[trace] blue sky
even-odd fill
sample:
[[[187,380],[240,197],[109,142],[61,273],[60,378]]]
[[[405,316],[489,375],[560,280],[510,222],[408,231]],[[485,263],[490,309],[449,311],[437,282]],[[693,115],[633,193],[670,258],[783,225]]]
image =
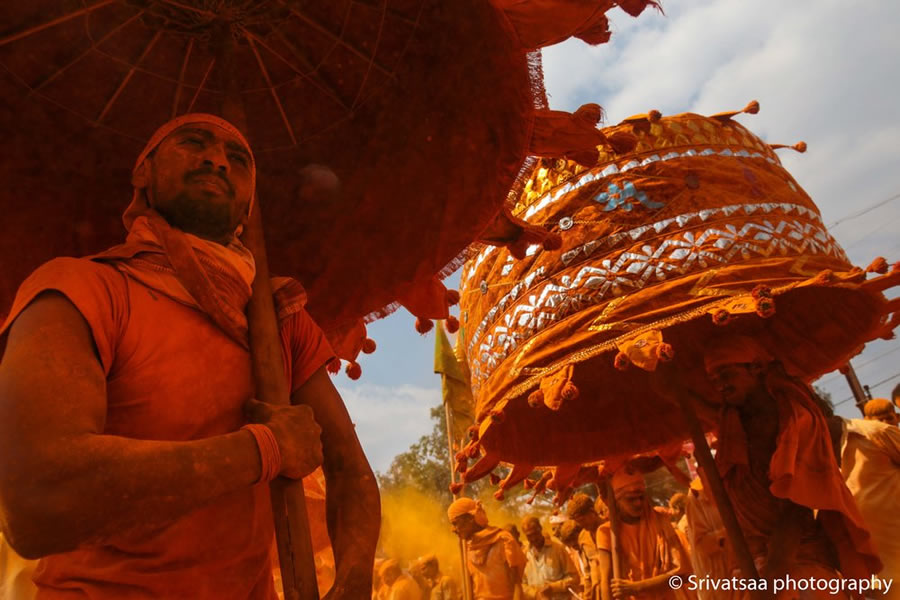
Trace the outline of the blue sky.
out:
[[[608,124],[653,108],[668,114],[689,111],[708,114],[742,108],[751,98],[761,102],[760,114],[741,116],[741,122],[770,143],[808,142],[809,150],[803,155],[783,150],[780,159],[817,203],[826,224],[839,223],[830,229],[855,264],[865,266],[878,255],[892,262],[900,260],[900,118],[897,111],[900,86],[900,40],[895,31],[900,21],[900,3],[877,0],[840,1],[836,0],[669,0],[664,2],[665,16],[649,11],[635,20],[616,10],[610,13],[614,34],[611,43],[593,48],[575,39],[544,50],[544,72],[552,109],[573,110],[586,102],[598,102],[606,108]],[[336,379],[374,469],[384,471],[393,457],[430,430],[429,409],[440,402],[440,380],[432,372],[434,335],[421,336],[414,330],[414,318],[403,310],[369,326],[369,335],[379,343],[377,352],[362,359],[363,377],[355,383],[342,374]],[[887,396],[900,379],[900,341],[878,341],[853,360],[863,384],[889,380],[872,390],[875,396]],[[838,403],[851,395],[844,378],[830,373],[818,382]],[[859,416],[851,400],[837,407],[843,416]],[[842,220],[884,200],[885,204],[856,218]],[[458,274],[448,279],[448,288],[458,284]]]

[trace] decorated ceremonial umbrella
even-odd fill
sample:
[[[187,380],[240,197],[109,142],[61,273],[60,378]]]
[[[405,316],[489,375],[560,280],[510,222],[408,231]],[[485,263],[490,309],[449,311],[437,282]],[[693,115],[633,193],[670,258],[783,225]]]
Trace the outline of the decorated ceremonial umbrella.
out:
[[[0,6],[0,126],[5,133],[2,167],[6,224],[0,246],[4,259],[0,290],[0,313],[5,311],[19,282],[40,263],[54,256],[90,254],[122,240],[120,216],[129,195],[130,162],[158,124],[185,112],[240,112],[259,165],[259,194],[264,210],[272,272],[297,276],[309,291],[309,310],[326,331],[341,358],[353,361],[366,339],[362,320],[383,316],[403,303],[428,329],[427,319],[447,317],[445,290],[438,280],[461,265],[466,247],[493,226],[495,244],[518,240],[523,230],[505,221],[500,209],[527,156],[563,153],[591,148],[601,142],[588,116],[546,110],[537,47],[578,35],[593,44],[609,39],[605,12],[616,4],[610,1],[408,0],[40,0]],[[635,16],[651,1],[624,0],[618,4]]]
[[[519,261],[507,249],[485,248],[462,268],[461,331],[477,406],[477,425],[468,446],[458,457],[467,482],[488,474],[501,462],[513,467],[500,490],[514,486],[538,467],[554,467],[550,487],[560,492],[596,471],[596,461],[623,458],[669,445],[674,456],[690,433],[680,407],[656,394],[651,373],[660,361],[671,361],[685,377],[703,373],[704,344],[723,331],[755,338],[792,373],[808,381],[845,363],[869,340],[890,334],[898,319],[886,320],[899,306],[886,300],[880,291],[900,281],[900,270],[890,271],[882,258],[865,270],[853,267],[825,228],[816,205],[782,166],[772,147],[735,120],[736,111],[708,117],[689,113],[664,118],[654,111],[602,131],[609,137],[628,132],[639,140],[632,152],[606,153],[589,169],[568,160],[543,160],[532,173],[514,207],[513,215],[562,236],[562,248],[553,252],[533,245]],[[704,377],[696,377],[690,386],[701,393],[713,394]],[[755,101],[742,112],[758,112]]]
[[[5,311],[19,282],[40,263],[55,256],[90,254],[122,240],[120,217],[129,195],[130,162],[158,124],[187,111],[223,114],[245,130],[258,159],[258,193],[265,215],[272,271],[300,278],[309,292],[308,309],[325,330],[339,357],[349,360],[348,375],[358,377],[357,353],[375,348],[365,335],[364,320],[383,316],[402,304],[418,317],[417,329],[428,330],[432,318],[448,317],[447,305],[455,299],[438,281],[461,263],[466,247],[475,240],[514,245],[544,240],[546,233],[513,219],[500,209],[528,155],[564,155],[594,162],[597,144],[626,147],[630,139],[606,139],[594,127],[600,113],[589,106],[573,115],[547,110],[540,81],[539,57],[532,50],[575,35],[592,44],[609,38],[605,12],[616,4],[636,16],[652,1],[388,0],[40,0],[0,6],[0,125],[5,135],[0,174],[6,183],[1,203],[7,218],[0,248],[4,261],[0,289],[0,311]],[[270,305],[259,312],[267,315],[270,335],[274,324]],[[265,280],[265,261],[260,261],[257,280]]]

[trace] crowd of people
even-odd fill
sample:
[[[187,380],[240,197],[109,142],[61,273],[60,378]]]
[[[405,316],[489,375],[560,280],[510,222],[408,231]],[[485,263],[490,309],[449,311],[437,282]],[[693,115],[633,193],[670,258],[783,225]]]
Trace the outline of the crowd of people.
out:
[[[726,362],[711,365],[710,370],[726,381],[731,404],[741,408],[736,416],[745,420],[744,431],[753,431],[754,417],[775,427],[767,435],[744,436],[741,452],[721,442],[717,448],[717,465],[758,572],[758,581],[772,582],[775,577],[827,581],[831,587],[816,589],[789,588],[779,591],[774,598],[900,598],[900,590],[893,587],[894,575],[900,572],[900,522],[894,506],[900,490],[900,386],[895,387],[892,399],[872,399],[864,406],[864,419],[844,419],[833,414],[825,403],[810,404],[796,398],[791,406],[769,399],[772,410],[783,410],[775,419],[755,403],[766,398],[754,385],[741,386],[741,373],[728,372],[741,363],[761,382],[760,363],[754,359],[746,363]],[[482,503],[462,496],[447,509],[451,530],[465,542],[472,600],[561,600],[662,599],[737,600],[751,597],[754,584],[748,584],[701,467],[686,490],[673,495],[666,506],[653,505],[642,472],[628,463],[611,474],[611,493],[574,493],[562,511],[544,523],[535,515],[501,528],[489,523]],[[373,598],[380,600],[463,600],[462,585],[442,574],[434,555],[413,562],[405,576],[396,560],[377,564]],[[617,532],[612,531],[609,506],[614,502],[618,518]],[[811,449],[825,442],[831,455],[816,456]],[[770,380],[769,392],[787,393]],[[673,576],[684,585],[677,589],[671,583]],[[791,431],[789,425],[811,420]]]

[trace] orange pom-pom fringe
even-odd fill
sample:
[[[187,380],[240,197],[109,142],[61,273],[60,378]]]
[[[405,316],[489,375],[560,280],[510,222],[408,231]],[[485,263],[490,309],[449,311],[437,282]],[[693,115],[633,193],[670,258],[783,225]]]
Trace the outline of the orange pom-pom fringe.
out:
[[[579,394],[579,390],[575,384],[570,381],[565,383],[561,392],[561,396],[562,400],[569,401],[573,400],[577,398]]]
[[[712,314],[712,320],[715,325],[719,326],[723,326],[728,324],[733,320],[733,316],[727,310],[721,309]]]
[[[648,121],[651,123],[656,123],[662,118],[662,114],[659,110],[653,109],[648,112],[647,115]]]
[[[877,257],[866,269],[866,273],[872,273],[885,274],[889,271],[889,266],[885,258],[881,257]]]
[[[460,293],[456,290],[452,290],[448,289],[445,295],[446,301],[449,306],[452,306],[458,304],[460,300]]]
[[[465,485],[461,482],[455,482],[450,484],[449,489],[453,496],[459,495]]]
[[[370,354],[374,353],[377,347],[376,343],[373,339],[367,338],[363,342],[361,351],[366,354]]]
[[[753,288],[751,295],[755,300],[759,300],[765,298],[773,298],[772,291],[770,287],[760,284]]]
[[[327,363],[326,368],[327,372],[333,375],[335,375],[339,373],[341,369],[341,360],[337,358],[333,358]]]
[[[478,458],[480,454],[480,450],[478,444],[472,444],[467,447],[466,453],[469,459],[473,459]]]
[[[542,391],[538,389],[529,394],[528,399],[528,404],[533,408],[543,405],[544,396]]]
[[[468,461],[465,457],[460,460],[456,460],[456,472],[461,473],[465,473],[467,469],[468,465]]]
[[[493,494],[494,498],[498,501],[503,501],[505,497],[504,492],[501,488],[500,490],[498,490]]]
[[[427,333],[433,329],[434,323],[429,319],[425,319],[417,318],[415,323],[415,327],[418,332],[423,335]]]
[[[674,359],[674,349],[671,344],[665,343],[660,343],[656,348],[656,354],[659,360],[664,362],[668,362]]]
[[[451,334],[455,333],[459,330],[460,324],[457,318],[451,315],[445,320],[445,327],[447,332]]]
[[[620,351],[615,357],[614,362],[614,366],[617,370],[624,371],[628,369],[631,363],[631,361],[628,356],[624,353]]]
[[[637,138],[633,135],[623,131],[619,131],[607,136],[607,143],[612,151],[617,154],[625,154],[630,152],[637,146]]]
[[[758,101],[752,100],[742,109],[741,113],[752,114],[758,114],[760,109],[760,105]]]
[[[358,380],[361,376],[361,366],[355,362],[351,362],[346,367],[345,371],[348,377],[353,380]]]
[[[470,440],[475,441],[479,440],[479,427],[472,425],[467,430],[467,434]]]
[[[505,415],[503,411],[495,409],[489,412],[490,416],[493,422],[498,424],[503,423],[505,419]]]
[[[773,299],[769,298],[763,298],[758,300],[756,306],[756,313],[763,318],[769,318],[775,314],[775,303]]]

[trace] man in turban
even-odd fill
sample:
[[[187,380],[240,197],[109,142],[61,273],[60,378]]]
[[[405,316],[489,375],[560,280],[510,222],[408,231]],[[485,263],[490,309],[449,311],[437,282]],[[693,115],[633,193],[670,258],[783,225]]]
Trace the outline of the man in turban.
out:
[[[890,588],[876,596],[890,600],[900,599],[900,524],[900,518],[896,509],[900,491],[900,429],[892,424],[888,424],[876,419],[844,419],[832,417],[842,423],[840,467],[848,487],[870,532],[884,567],[879,574],[880,579],[894,582]]]
[[[880,421],[889,425],[897,426],[900,419],[900,415],[898,415],[894,406],[889,400],[882,398],[876,398],[866,402],[863,408],[864,416],[865,420],[873,420]]]
[[[412,577],[403,573],[397,561],[393,559],[389,559],[382,563],[379,573],[383,583],[387,587],[388,591],[386,595],[387,600],[422,600],[423,596],[420,587]]]
[[[469,498],[462,497],[454,501],[447,510],[452,531],[466,543],[469,572],[472,580],[473,600],[523,600],[521,582],[526,559],[519,545],[506,530],[490,526],[481,503]]]
[[[604,523],[597,529],[596,538],[600,567],[601,600],[616,598],[639,600],[661,599],[670,600],[694,598],[694,594],[686,589],[674,590],[669,586],[669,579],[675,575],[687,575],[690,571],[688,557],[672,525],[669,517],[654,510],[646,496],[646,489],[643,474],[625,465],[616,470],[612,478],[612,489],[619,519],[617,537],[620,566],[619,576],[615,577],[612,571],[611,522]]]
[[[835,578],[838,570],[846,578],[865,579],[882,568],[872,547],[861,516],[838,468],[827,422],[809,386],[786,374],[780,364],[753,338],[733,336],[711,341],[705,356],[706,372],[715,390],[712,400],[720,407],[719,444],[716,461],[751,553],[763,577],[774,578],[788,574],[794,578]],[[835,598],[827,590],[820,597]]]
[[[42,599],[85,597],[101,600],[127,597],[258,600],[275,599],[270,558],[273,534],[268,482],[278,476],[298,479],[323,464],[328,489],[327,512],[336,563],[336,584],[331,597],[364,598],[370,593],[372,564],[380,519],[377,487],[341,399],[324,369],[333,354],[321,331],[304,309],[305,292],[297,281],[273,280],[285,371],[290,384],[291,406],[265,405],[254,400],[245,310],[255,272],[254,258],[238,237],[253,208],[256,167],[248,142],[232,124],[209,114],[190,114],[172,120],[154,134],[134,164],[132,201],[124,213],[127,241],[100,254],[84,258],[58,258],[40,267],[23,283],[0,335],[9,336],[0,370],[0,524],[12,545],[27,558],[43,557],[34,576]]]
[[[606,521],[606,515],[601,516],[595,507],[603,504],[599,497],[596,503],[589,495],[582,493],[576,493],[569,501],[567,507],[567,516],[579,526],[581,530],[578,535],[578,546],[586,564],[586,569],[589,574],[589,585],[590,593],[585,592],[589,598],[599,598],[600,572],[599,558],[595,541],[596,530]]]
[[[538,600],[569,600],[571,596],[568,590],[578,588],[579,578],[575,565],[562,543],[545,535],[539,520],[532,515],[523,519],[522,530],[529,544],[526,554],[527,562],[524,573],[523,586],[526,596]]]

